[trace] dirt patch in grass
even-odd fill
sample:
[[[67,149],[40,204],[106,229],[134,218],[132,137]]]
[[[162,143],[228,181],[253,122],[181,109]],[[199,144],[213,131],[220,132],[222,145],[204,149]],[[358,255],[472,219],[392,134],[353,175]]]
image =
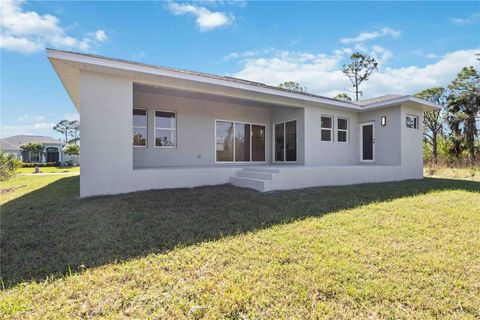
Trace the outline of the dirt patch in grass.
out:
[[[0,189],[0,196],[3,195],[4,195],[17,190],[23,188],[27,186],[25,185],[22,185],[18,186],[12,187]]]

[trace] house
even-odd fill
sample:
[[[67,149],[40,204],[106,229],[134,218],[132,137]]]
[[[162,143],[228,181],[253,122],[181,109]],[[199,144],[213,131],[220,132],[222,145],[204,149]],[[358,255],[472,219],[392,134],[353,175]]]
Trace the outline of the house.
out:
[[[14,154],[20,160],[24,162],[47,162],[62,163],[69,160],[68,156],[63,154],[63,149],[64,143],[51,137],[34,135],[17,135],[6,138],[0,140],[2,141],[1,148],[2,152]],[[21,148],[24,145],[30,143],[40,143],[43,147],[44,152],[23,152]]]
[[[312,94],[295,92],[258,83],[229,77],[156,66],[93,55],[47,49],[48,58],[80,114],[82,138],[82,170],[80,178],[80,196],[112,194],[151,189],[190,187],[230,183],[263,191],[330,185],[339,185],[423,178],[421,119],[424,111],[438,109],[438,105],[410,96],[390,95],[353,103],[344,102]]]
[[[17,160],[22,160],[22,151],[20,147],[16,145],[12,144],[8,142],[3,139],[0,139],[0,152],[14,156]]]

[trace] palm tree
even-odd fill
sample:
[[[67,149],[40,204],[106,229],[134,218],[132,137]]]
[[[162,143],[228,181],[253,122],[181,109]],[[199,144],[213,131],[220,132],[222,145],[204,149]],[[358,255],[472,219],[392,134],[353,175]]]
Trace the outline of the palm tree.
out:
[[[447,111],[451,116],[451,127],[457,127],[457,122],[461,122],[458,124],[458,130],[460,130],[460,124],[463,128],[463,133],[470,156],[471,161],[475,162],[475,139],[478,133],[476,125],[477,120],[480,118],[480,74],[472,67],[464,67],[459,73],[454,81],[450,84],[448,88],[450,92],[448,99],[448,107]]]

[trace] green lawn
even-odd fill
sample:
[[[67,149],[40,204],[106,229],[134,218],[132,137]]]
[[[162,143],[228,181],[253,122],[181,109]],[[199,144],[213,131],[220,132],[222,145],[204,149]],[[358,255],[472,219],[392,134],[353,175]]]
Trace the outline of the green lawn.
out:
[[[424,180],[339,187],[315,188],[293,191],[262,193],[227,185],[192,189],[149,191],[115,196],[77,199],[79,176],[19,176],[9,181],[0,183],[2,192],[1,223],[1,274],[5,289],[0,292],[0,318],[29,319],[63,318],[242,319],[313,319],[320,318],[345,319],[414,319],[425,318],[478,319],[480,315],[480,182],[434,178]]]
[[[41,167],[39,168],[41,173],[59,173],[76,172],[80,172],[80,167],[76,166],[78,167]],[[23,167],[18,169],[17,170],[18,173],[34,173],[35,169],[36,168],[29,168],[25,167],[24,169]]]

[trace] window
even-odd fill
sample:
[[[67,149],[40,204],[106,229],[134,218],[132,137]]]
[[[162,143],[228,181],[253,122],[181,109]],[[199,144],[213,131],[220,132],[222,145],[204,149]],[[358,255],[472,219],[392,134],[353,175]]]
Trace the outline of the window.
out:
[[[343,143],[347,143],[348,141],[348,119],[344,118],[338,118],[337,121],[337,142]]]
[[[329,116],[322,116],[321,119],[321,141],[327,141],[331,142],[333,139],[332,133],[333,129],[333,117]]]
[[[155,147],[164,148],[176,148],[176,113],[169,111],[155,111]]]
[[[409,115],[407,115],[406,118],[406,127],[408,128],[417,129],[418,127],[418,117]]]
[[[256,125],[248,123],[229,121],[217,120],[215,123],[215,133],[216,139],[215,143],[216,161],[219,162],[240,162],[265,161],[265,125]]]
[[[147,110],[140,108],[134,108],[133,111],[133,146],[146,147],[147,145]]]

